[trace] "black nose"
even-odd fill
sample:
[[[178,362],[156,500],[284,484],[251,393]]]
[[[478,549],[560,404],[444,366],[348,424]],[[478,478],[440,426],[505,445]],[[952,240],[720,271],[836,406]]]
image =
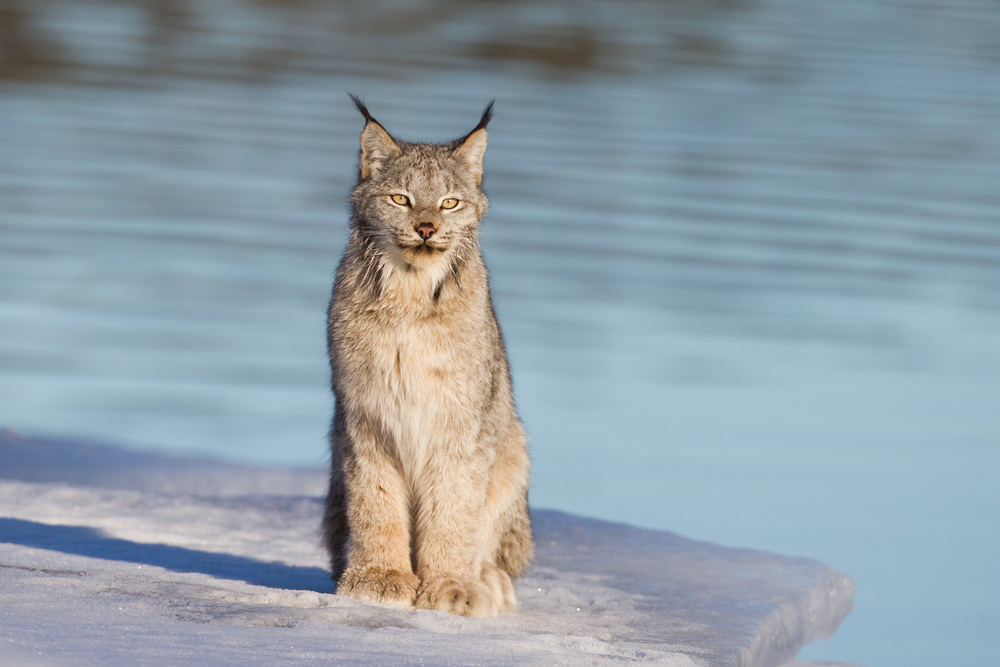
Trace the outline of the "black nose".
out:
[[[427,222],[423,222],[416,227],[416,231],[421,238],[426,241],[428,239],[436,232],[435,226],[431,223]]]

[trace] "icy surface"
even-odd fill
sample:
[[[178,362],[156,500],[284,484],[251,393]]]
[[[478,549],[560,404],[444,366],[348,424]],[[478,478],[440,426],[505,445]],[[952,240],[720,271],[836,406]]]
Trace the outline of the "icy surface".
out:
[[[290,480],[298,480],[307,491],[317,472],[270,472],[207,462],[117,451],[111,448],[24,438],[8,433],[0,439],[0,664],[112,664],[126,658],[130,664],[163,665],[194,660],[214,665],[351,664],[619,664],[623,661],[671,665],[777,665],[792,658],[803,643],[831,634],[851,608],[853,581],[823,563],[692,541],[670,533],[645,530],[543,510],[533,511],[539,557],[529,574],[517,582],[521,611],[497,619],[467,620],[436,612],[397,610],[334,596],[317,534],[322,503],[318,494],[289,495]],[[233,494],[248,478],[254,486],[253,493]],[[57,480],[60,459],[66,464],[64,481]]]

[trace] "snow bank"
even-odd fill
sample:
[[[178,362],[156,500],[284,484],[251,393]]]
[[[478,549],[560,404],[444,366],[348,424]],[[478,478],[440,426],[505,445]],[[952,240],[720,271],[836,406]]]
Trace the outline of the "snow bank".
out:
[[[21,437],[6,432],[0,440],[0,664],[186,664],[195,660],[214,665],[354,664],[433,665],[523,664],[565,665],[634,662],[682,666],[721,665],[774,667],[792,658],[803,643],[831,634],[851,608],[853,580],[820,562],[690,541],[680,536],[535,509],[537,564],[517,584],[522,611],[495,619],[460,619],[438,612],[397,610],[334,596],[317,535],[322,502],[316,491],[318,471],[265,471],[216,463]],[[296,483],[308,493],[289,494]]]

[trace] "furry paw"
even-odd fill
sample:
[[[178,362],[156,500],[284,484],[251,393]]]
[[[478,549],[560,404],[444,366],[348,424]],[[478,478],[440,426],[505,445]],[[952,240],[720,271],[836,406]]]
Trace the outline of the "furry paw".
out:
[[[412,573],[379,566],[366,566],[362,567],[349,567],[342,575],[337,586],[336,593],[349,596],[357,600],[382,603],[391,605],[412,607],[420,581],[418,577]]]
[[[481,580],[489,588],[492,593],[499,612],[515,612],[518,607],[514,585],[509,575],[504,571],[491,564],[484,563],[482,567]]]
[[[415,605],[418,609],[441,610],[461,616],[474,617],[497,617],[498,608],[492,592],[485,584],[479,581],[460,581],[455,579],[442,577],[432,578],[424,582],[418,593]]]

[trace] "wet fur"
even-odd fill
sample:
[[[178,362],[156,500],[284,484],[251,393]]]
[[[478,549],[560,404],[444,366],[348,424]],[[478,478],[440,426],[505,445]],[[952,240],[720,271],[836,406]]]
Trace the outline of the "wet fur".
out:
[[[328,316],[328,344],[336,406],[330,435],[332,464],[323,531],[339,593],[363,600],[447,611],[461,615],[488,616],[517,609],[512,579],[524,571],[533,555],[533,544],[527,501],[529,461],[525,434],[514,407],[509,368],[501,332],[493,308],[476,232],[488,205],[482,190],[482,161],[492,102],[470,134],[445,144],[407,143],[393,138],[355,97],[366,124],[362,132],[358,182],[351,196],[353,228],[337,272]],[[436,232],[425,242],[415,230],[419,224],[434,224]],[[412,199],[409,208],[391,204],[393,193],[404,193]],[[461,200],[456,210],[443,210],[439,203],[447,195]]]

